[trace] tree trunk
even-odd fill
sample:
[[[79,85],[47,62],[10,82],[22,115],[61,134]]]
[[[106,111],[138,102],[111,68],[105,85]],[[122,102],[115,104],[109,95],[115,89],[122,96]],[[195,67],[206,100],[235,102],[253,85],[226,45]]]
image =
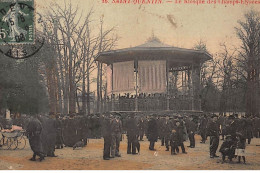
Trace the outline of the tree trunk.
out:
[[[101,111],[100,110],[100,62],[98,62],[97,69],[98,70],[97,73],[97,112]]]
[[[85,80],[86,78],[85,71],[86,63],[85,65],[86,61],[86,57],[83,57],[82,68],[83,73],[82,76],[82,112],[85,116],[86,112],[86,90],[85,86],[86,84]]]
[[[81,114],[81,110],[82,110],[79,104],[79,101],[77,92],[75,90],[75,99],[77,106],[79,114],[80,112]],[[76,86],[75,87],[76,89]]]
[[[89,67],[90,69],[89,64],[89,60],[87,60],[87,77],[86,75],[87,79],[87,114],[90,115],[90,76]]]

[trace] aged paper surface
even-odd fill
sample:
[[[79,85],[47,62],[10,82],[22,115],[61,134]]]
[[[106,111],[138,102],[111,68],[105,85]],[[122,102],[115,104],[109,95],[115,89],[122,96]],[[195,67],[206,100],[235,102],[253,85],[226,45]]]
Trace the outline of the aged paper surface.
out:
[[[54,0],[0,0],[0,124],[1,129],[0,140],[0,170],[259,170],[260,156],[259,144],[260,86],[259,82],[260,30],[260,0]],[[225,145],[231,137],[234,141],[229,147],[231,154],[222,157]]]

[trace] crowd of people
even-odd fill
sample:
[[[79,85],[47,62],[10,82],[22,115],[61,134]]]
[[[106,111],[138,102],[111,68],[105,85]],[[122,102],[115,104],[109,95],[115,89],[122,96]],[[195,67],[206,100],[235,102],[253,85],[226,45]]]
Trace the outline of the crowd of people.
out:
[[[154,93],[156,94],[148,94],[142,93],[137,96],[138,106],[138,110],[141,111],[151,111],[166,110],[167,108],[167,98],[166,94]],[[136,96],[135,95],[131,95],[128,93],[124,95],[118,95],[113,97],[114,99],[114,110],[129,111],[134,111],[135,109]],[[170,106],[170,110],[189,110],[191,107],[191,97],[190,97],[186,95],[171,95],[169,98]],[[105,110],[111,110],[112,106],[112,101],[111,97],[107,97],[106,100],[107,109]]]
[[[125,133],[127,137],[127,149],[126,153],[135,155],[141,152],[140,144],[146,137],[150,143],[148,149],[154,151],[156,150],[155,143],[160,140],[160,146],[165,146],[165,150],[170,152],[170,154],[175,155],[179,153],[179,146],[183,154],[187,154],[183,142],[189,140],[190,148],[196,148],[195,134],[200,135],[202,145],[209,137],[210,143],[210,158],[220,157],[215,154],[219,147],[220,139],[224,141],[219,150],[222,154],[223,162],[228,155],[229,160],[237,156],[240,163],[241,157],[245,163],[245,151],[246,141],[249,145],[253,137],[259,138],[260,134],[260,118],[257,116],[239,116],[236,114],[228,116],[224,115],[207,114],[195,115],[181,114],[145,115],[138,113],[130,113],[124,114],[107,112],[103,114],[97,114],[89,116],[83,116],[72,114],[68,116],[54,115],[47,116],[39,115],[26,117],[22,119],[13,120],[13,124],[22,126],[26,130],[27,134],[33,154],[31,160],[35,161],[37,154],[42,161],[46,157],[55,157],[55,149],[61,149],[65,146],[72,147],[81,140],[86,147],[88,139],[104,138],[103,160],[109,160],[115,157],[121,157],[120,150],[120,143],[123,139]],[[10,128],[10,122],[0,122]]]

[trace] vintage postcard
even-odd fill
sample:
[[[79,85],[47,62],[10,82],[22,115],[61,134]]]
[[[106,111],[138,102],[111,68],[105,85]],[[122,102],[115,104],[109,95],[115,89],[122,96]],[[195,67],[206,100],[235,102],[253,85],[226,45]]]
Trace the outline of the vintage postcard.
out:
[[[260,170],[260,9],[260,0],[54,0],[0,0],[0,171],[15,170],[159,170]]]

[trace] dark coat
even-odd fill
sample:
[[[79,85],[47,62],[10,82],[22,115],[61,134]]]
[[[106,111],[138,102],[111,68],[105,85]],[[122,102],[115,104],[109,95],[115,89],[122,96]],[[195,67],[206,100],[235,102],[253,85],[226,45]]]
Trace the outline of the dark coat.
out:
[[[141,118],[138,122],[138,128],[140,131],[144,131],[145,129],[145,120],[141,120]]]
[[[177,126],[175,127],[177,138],[177,140],[178,146],[181,142],[182,144],[185,140],[184,139],[185,132],[183,126]]]
[[[103,120],[102,129],[102,133],[103,137],[111,137],[111,128],[110,119],[106,118]]]
[[[152,142],[156,142],[158,138],[158,127],[157,123],[155,119],[150,119],[152,120],[148,121],[148,128],[147,132],[148,140]]]
[[[42,126],[41,122],[36,118],[31,118],[33,119],[30,119],[26,128],[26,130],[30,145],[31,148],[34,153],[43,153],[43,149],[41,137],[42,129],[43,129]]]
[[[229,120],[228,124],[226,130],[227,128],[227,134],[232,136],[232,137],[236,136],[236,132],[238,127],[239,127],[239,121],[235,119],[233,120]]]
[[[40,119],[40,120],[42,124],[43,129],[42,130],[41,137],[42,135],[43,149],[45,154],[49,156],[52,156],[54,154],[56,141],[56,134],[57,130],[56,125],[56,121],[53,119],[43,116]]]
[[[186,124],[187,133],[191,133],[191,132],[195,133],[196,129],[196,125],[195,122],[188,120],[187,119]]]
[[[201,131],[204,130],[206,130],[208,121],[208,119],[204,117],[203,116],[200,120],[200,126],[199,127]]]
[[[130,118],[129,120],[128,118],[127,125],[127,135],[129,136],[133,136],[138,135],[138,129],[136,121],[134,118]]]
[[[207,133],[210,137],[211,136],[219,137],[220,127],[218,122],[216,122],[210,121],[208,125],[207,126]]]
[[[76,129],[77,131],[76,126],[77,126],[74,120],[75,119],[66,119],[64,122],[63,133],[63,137],[65,146],[71,147],[75,146],[73,145],[78,142],[78,140],[76,134]]]
[[[63,144],[62,133],[62,123],[60,119],[56,119],[56,145],[62,145]]]
[[[170,135],[170,144],[171,146],[178,145],[179,141],[178,140],[178,136],[176,132],[172,133]]]
[[[225,140],[222,144],[219,150],[220,153],[221,151],[222,155],[227,156],[229,156],[231,159],[234,155],[236,146],[236,142],[235,142],[232,140]]]
[[[166,120],[163,125],[163,134],[166,136],[170,136],[171,134],[171,130],[172,132],[173,126],[172,121],[168,120]]]
[[[159,136],[162,137],[166,134],[164,134],[164,129],[165,119],[158,119],[157,122]]]
[[[113,119],[111,122],[111,132],[114,133],[122,133],[122,124],[121,120],[118,120],[118,123],[116,119]]]
[[[247,118],[246,121],[246,126],[247,134],[247,138],[253,138],[252,131],[253,133],[253,121],[249,118]]]

